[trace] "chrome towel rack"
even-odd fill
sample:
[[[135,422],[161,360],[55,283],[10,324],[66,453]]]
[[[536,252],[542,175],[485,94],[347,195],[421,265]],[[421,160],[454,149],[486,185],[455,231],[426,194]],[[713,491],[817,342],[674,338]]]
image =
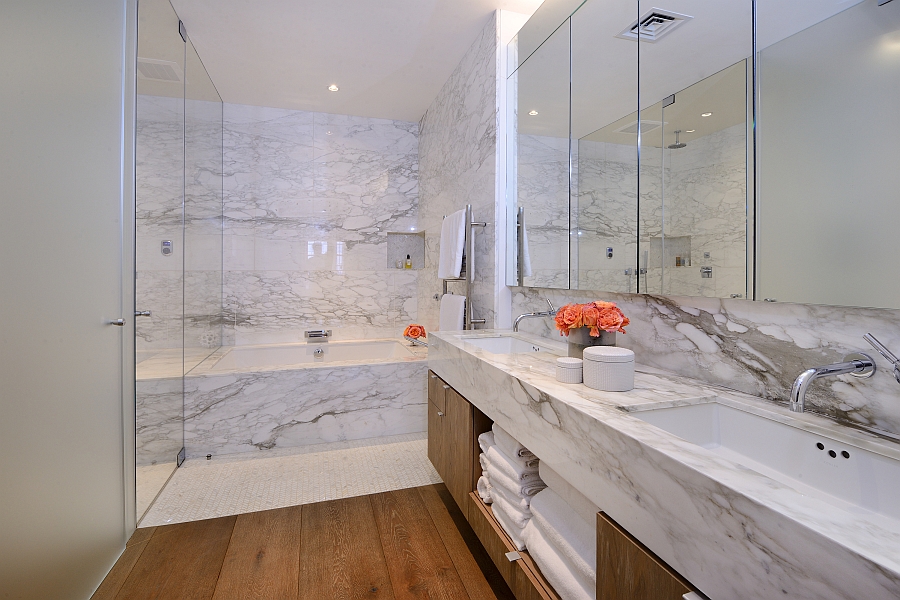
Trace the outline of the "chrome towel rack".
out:
[[[475,319],[473,315],[472,291],[474,286],[475,241],[474,228],[479,227],[483,228],[487,226],[488,222],[473,222],[473,212],[471,204],[467,204],[465,219],[466,223],[465,230],[464,256],[463,271],[460,277],[443,279],[442,284],[443,294],[448,294],[448,282],[454,282],[465,281],[466,287],[466,304],[464,320],[464,329],[473,330],[475,325],[487,323],[485,319]]]

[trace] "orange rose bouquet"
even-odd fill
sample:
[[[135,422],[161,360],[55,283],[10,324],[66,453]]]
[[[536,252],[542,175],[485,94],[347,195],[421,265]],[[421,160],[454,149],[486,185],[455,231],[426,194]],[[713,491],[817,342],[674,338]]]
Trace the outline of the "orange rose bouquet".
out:
[[[420,325],[416,324],[409,324],[405,329],[402,336],[417,339],[424,337],[426,337],[426,332],[424,327]]]
[[[569,304],[561,307],[555,316],[556,328],[560,331],[560,335],[568,336],[570,330],[582,327],[589,327],[591,337],[599,337],[601,331],[626,333],[624,327],[630,324],[630,320],[622,312],[615,303],[598,301],[585,304]]]

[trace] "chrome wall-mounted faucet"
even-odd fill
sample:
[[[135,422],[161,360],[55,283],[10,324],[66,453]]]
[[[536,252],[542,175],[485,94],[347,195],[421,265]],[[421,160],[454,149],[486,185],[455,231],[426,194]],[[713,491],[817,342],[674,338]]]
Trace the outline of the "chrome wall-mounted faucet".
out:
[[[886,359],[892,363],[893,367],[893,374],[898,383],[900,383],[900,360],[885,346],[870,333],[867,333],[863,338],[868,342]]]
[[[799,413],[805,412],[805,394],[810,384],[815,380],[823,377],[850,374],[859,378],[868,378],[875,374],[876,368],[874,360],[868,355],[861,353],[851,353],[843,358],[843,362],[808,369],[799,375],[793,383],[790,400],[790,410]]]
[[[520,315],[515,319],[513,330],[514,332],[518,332],[519,323],[524,319],[529,318],[548,317],[552,317],[557,314],[557,310],[548,298],[547,301],[549,307],[549,311],[528,313]]]

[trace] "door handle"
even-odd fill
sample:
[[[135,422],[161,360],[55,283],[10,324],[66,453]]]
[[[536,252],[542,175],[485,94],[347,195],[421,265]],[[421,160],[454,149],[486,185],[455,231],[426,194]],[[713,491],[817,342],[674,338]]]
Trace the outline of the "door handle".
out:
[[[147,317],[151,317],[151,311],[147,310],[148,311],[135,311],[134,316],[136,317],[140,316]]]
[[[450,388],[450,386],[448,385],[443,385],[443,389],[445,389],[445,390]]]
[[[125,319],[121,318],[120,319],[116,319],[108,322],[111,326],[112,325],[123,327],[126,323]]]
[[[444,413],[440,411],[438,411],[437,414],[439,417],[443,417],[444,415]]]

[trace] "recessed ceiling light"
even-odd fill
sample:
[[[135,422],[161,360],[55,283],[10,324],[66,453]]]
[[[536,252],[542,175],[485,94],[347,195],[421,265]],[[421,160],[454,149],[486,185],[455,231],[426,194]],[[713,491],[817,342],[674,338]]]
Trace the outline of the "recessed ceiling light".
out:
[[[337,85],[333,84],[332,84],[328,86],[328,90],[332,92],[336,92],[339,91],[339,87]]]
[[[538,111],[534,110],[531,110],[528,114],[531,116],[536,116],[539,114]]]
[[[696,131],[697,130],[691,129],[693,130],[687,130],[686,133],[692,133]]]
[[[711,112],[707,112],[700,115],[703,117],[708,117],[712,116],[713,113]]]
[[[326,135],[333,135],[333,132],[329,130],[330,131],[326,131]]]

